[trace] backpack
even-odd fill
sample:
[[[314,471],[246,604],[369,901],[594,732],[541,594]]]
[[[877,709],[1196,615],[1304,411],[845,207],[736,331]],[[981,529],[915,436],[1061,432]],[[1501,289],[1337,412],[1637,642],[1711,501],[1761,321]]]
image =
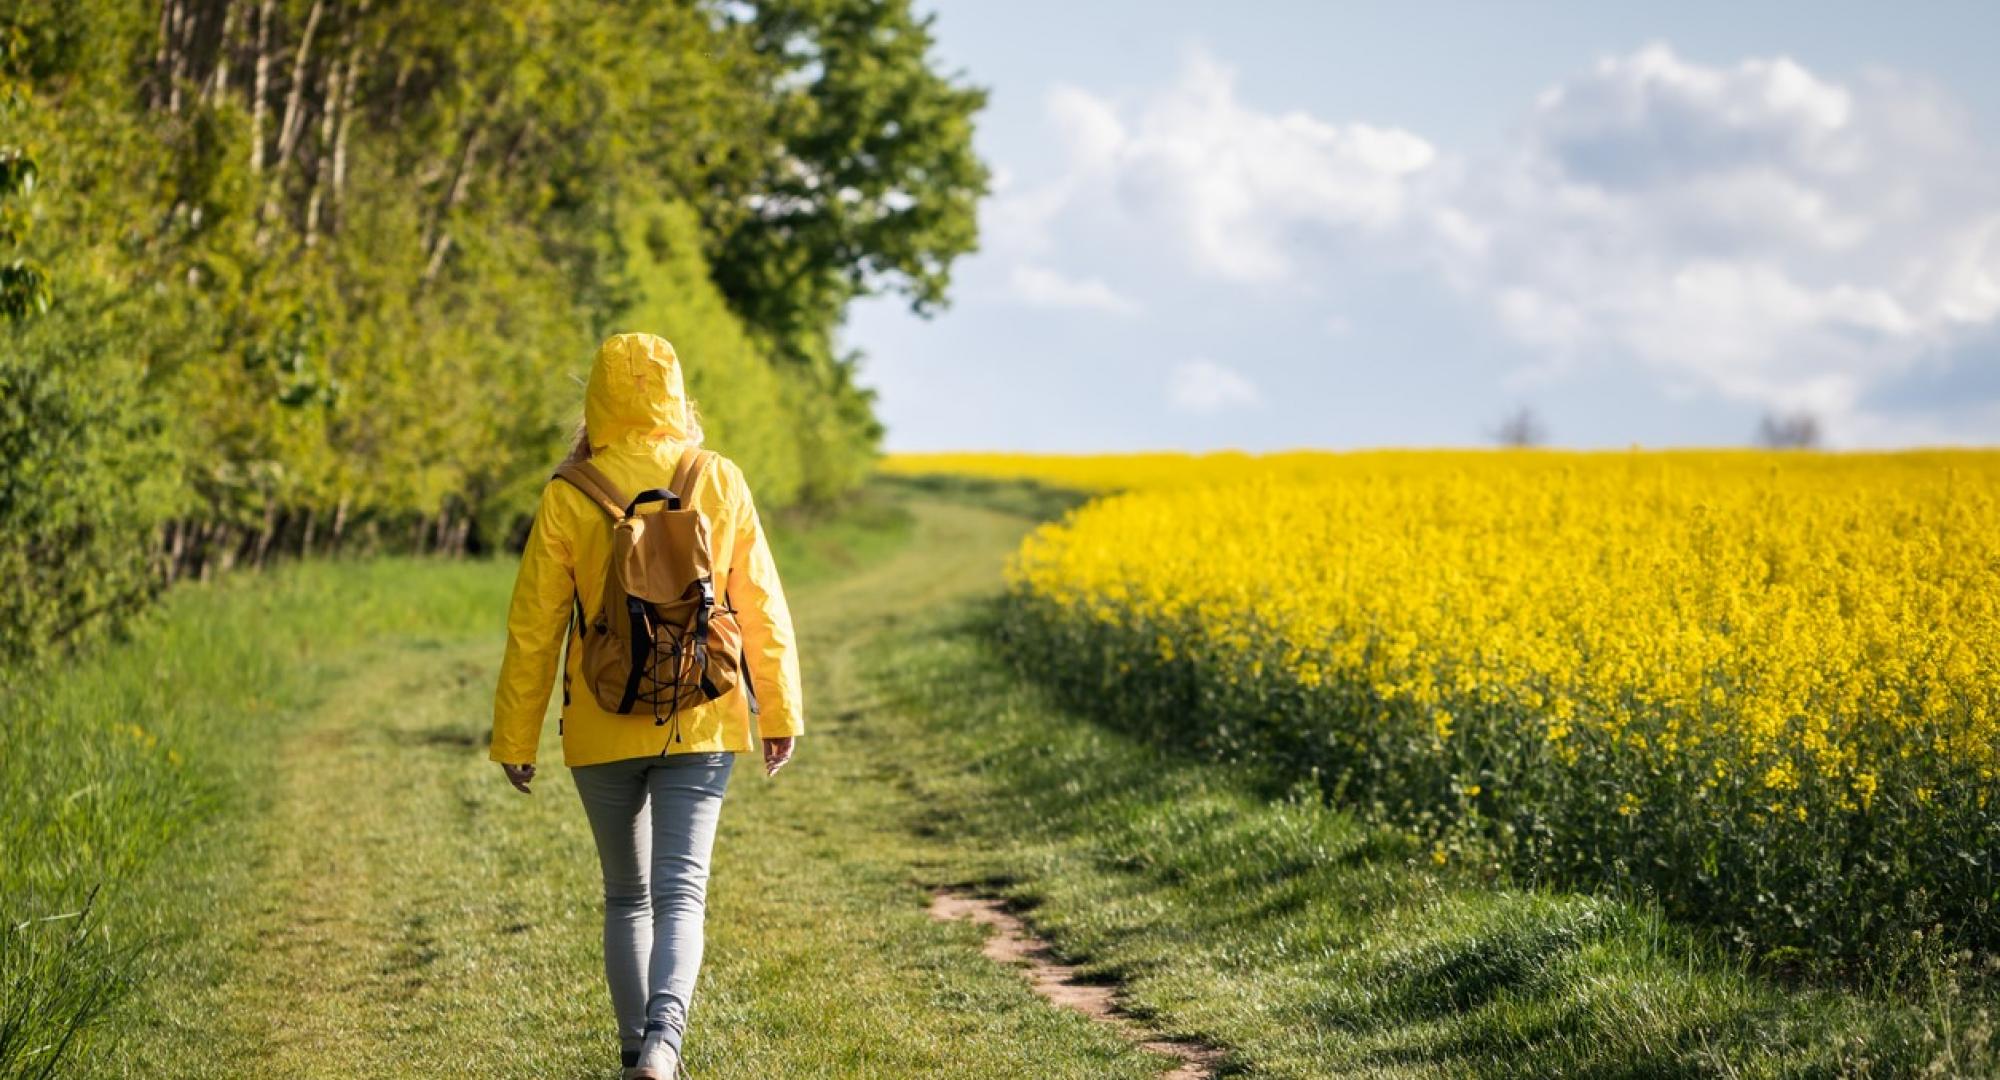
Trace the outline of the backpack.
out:
[[[644,490],[629,499],[590,461],[566,463],[553,474],[593,499],[612,521],[612,540],[599,611],[586,622],[579,596],[575,602],[584,680],[600,707],[618,715],[649,715],[662,726],[684,709],[722,696],[740,684],[742,640],[734,609],[715,600],[708,520],[683,499],[715,454],[690,445],[681,458],[668,487]],[[665,510],[638,514],[641,504],[665,502]]]

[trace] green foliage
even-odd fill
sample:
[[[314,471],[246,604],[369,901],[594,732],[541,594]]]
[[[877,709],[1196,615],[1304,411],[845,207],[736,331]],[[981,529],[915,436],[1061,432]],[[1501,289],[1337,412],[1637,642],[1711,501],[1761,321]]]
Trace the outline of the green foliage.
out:
[[[759,502],[781,507],[799,500],[806,470],[791,399],[784,386],[787,376],[797,377],[788,364],[782,372],[732,312],[709,276],[696,215],[684,204],[654,202],[623,212],[624,272],[631,296],[619,328],[665,327],[685,363],[688,391],[699,407],[707,444],[728,451],[748,476]]]
[[[25,259],[16,258],[0,266],[0,319],[17,321],[48,312],[51,298],[46,274],[39,266]]]
[[[909,0],[775,0],[754,5],[742,28],[770,77],[775,103],[769,123],[774,143],[784,149],[763,161],[755,201],[722,226],[715,261],[717,281],[750,321],[790,342],[824,329],[853,296],[879,287],[907,296],[919,312],[943,304],[952,260],[976,246],[976,202],[987,190],[988,172],[971,150],[972,117],[985,103],[984,91],[956,84],[929,68],[932,16],[917,17]]]
[[[970,249],[984,170],[970,151],[970,120],[982,97],[932,69],[928,26],[902,2],[827,4],[537,0],[505,5],[358,4],[300,0],[0,0],[0,310],[19,326],[0,342],[12,440],[38,440],[42,479],[18,475],[28,457],[2,465],[19,521],[70,521],[65,495],[171,448],[174,463],[148,474],[163,490],[51,548],[34,528],[0,537],[0,565],[37,564],[23,608],[72,610],[90,589],[65,583],[117,561],[171,579],[328,547],[452,552],[491,550],[515,537],[578,415],[578,380],[604,333],[643,328],[675,341],[711,426],[710,444],[742,462],[767,506],[842,498],[872,463],[881,429],[832,338],[849,298],[876,287],[905,290],[924,311],[942,302],[951,260]],[[0,658],[45,653],[61,621],[0,629]],[[802,190],[800,169],[816,170],[838,187]],[[45,434],[89,418],[90,440]]]
[[[39,320],[15,330],[0,358],[0,484],[0,578],[10,583],[0,596],[0,672],[61,645],[81,631],[142,607],[156,581],[151,556],[155,523],[175,510],[177,460],[159,413],[144,400],[134,366],[102,341],[78,341],[58,322]]]
[[[20,146],[0,145],[0,258],[22,245],[29,223],[20,203],[34,194],[41,170],[35,158]],[[38,263],[15,254],[0,265],[0,321],[18,321],[47,312],[52,300],[46,273]],[[11,120],[29,107],[29,97],[25,86],[15,73],[25,39],[20,32],[0,25],[0,117]]]

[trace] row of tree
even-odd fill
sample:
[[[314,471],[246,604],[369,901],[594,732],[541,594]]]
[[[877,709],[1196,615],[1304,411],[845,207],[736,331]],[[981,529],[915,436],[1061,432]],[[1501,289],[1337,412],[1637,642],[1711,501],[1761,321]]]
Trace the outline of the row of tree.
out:
[[[1788,450],[1806,450],[1818,448],[1822,443],[1821,425],[1817,416],[1809,411],[1773,412],[1761,416],[1755,435],[1756,444],[1767,449]],[[1521,406],[1509,413],[1489,433],[1493,442],[1500,446],[1516,448],[1540,447],[1549,441],[1549,432],[1539,414],[1529,407]]]
[[[412,0],[0,0],[0,548],[0,665],[36,657],[117,620],[174,577],[331,545],[454,551],[502,546],[515,534],[579,413],[579,377],[597,339],[615,329],[653,329],[676,341],[713,444],[741,462],[767,505],[836,498],[865,472],[880,438],[870,399],[834,336],[849,301],[867,292],[897,292],[921,313],[944,302],[953,260],[971,249],[987,175],[970,144],[982,93],[937,68],[928,21],[902,0],[530,0],[452,5]]]

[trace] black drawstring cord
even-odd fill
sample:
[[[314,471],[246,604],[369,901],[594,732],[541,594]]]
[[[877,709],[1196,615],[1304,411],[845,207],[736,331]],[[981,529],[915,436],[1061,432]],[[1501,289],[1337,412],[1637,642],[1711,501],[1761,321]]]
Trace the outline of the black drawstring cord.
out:
[[[696,619],[696,627],[673,636],[671,647],[662,651],[658,646],[652,606],[646,603],[643,626],[648,640],[654,641],[645,670],[645,681],[651,684],[650,692],[640,692],[639,699],[651,705],[656,726],[671,725],[671,736],[660,756],[667,756],[672,745],[681,741],[684,734],[681,729],[682,692],[689,687],[684,683],[682,659],[691,649],[695,675],[706,690],[707,624],[716,613],[736,614],[737,609],[730,604],[726,592],[721,604],[714,604],[711,592]],[[670,665],[672,670],[671,682],[660,678],[660,668]],[[663,703],[668,707],[665,714],[660,713]],[[704,583],[704,592],[711,588]]]
[[[647,673],[652,686],[651,692],[641,696],[653,707],[656,726],[671,725],[670,738],[662,750],[661,756],[667,756],[672,745],[682,740],[683,733],[680,726],[681,702],[681,657],[683,653],[683,639],[677,634],[668,650],[653,649],[654,662],[650,664]],[[672,671],[671,682],[660,679],[660,668],[670,666]],[[662,703],[668,706],[664,717],[660,710]]]

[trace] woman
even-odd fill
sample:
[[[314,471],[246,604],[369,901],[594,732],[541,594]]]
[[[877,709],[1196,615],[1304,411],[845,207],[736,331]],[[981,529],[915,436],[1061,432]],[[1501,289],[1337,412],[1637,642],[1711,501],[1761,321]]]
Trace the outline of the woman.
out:
[[[706,880],[720,807],[737,753],[748,752],[750,702],[739,689],[683,712],[674,726],[657,725],[651,716],[623,716],[601,709],[583,679],[579,647],[570,629],[573,610],[594,619],[609,558],[610,520],[596,502],[568,483],[553,480],[543,489],[512,594],[489,753],[516,789],[529,794],[543,721],[560,656],[566,656],[560,729],[563,752],[592,827],[604,878],[604,955],[627,1080],[666,1080],[675,1073],[702,954]],[[677,495],[707,518],[712,559],[728,604],[737,611],[768,777],[788,761],[802,726],[800,685],[792,624],[776,569],[743,475],[736,465],[719,456]],[[584,457],[627,492],[666,487],[685,448],[701,441],[698,419],[684,392],[682,372],[671,344],[650,334],[620,334],[599,349],[586,389],[585,423],[571,457]]]

